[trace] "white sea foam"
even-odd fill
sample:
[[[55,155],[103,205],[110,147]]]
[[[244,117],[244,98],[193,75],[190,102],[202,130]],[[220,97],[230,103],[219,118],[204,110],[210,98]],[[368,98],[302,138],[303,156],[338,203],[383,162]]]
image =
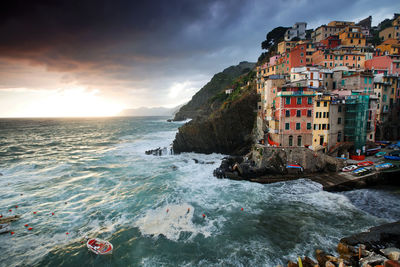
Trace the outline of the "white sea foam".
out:
[[[205,227],[197,226],[192,222],[195,209],[194,207],[188,204],[175,204],[173,205],[168,205],[152,210],[147,211],[145,215],[137,220],[135,224],[144,235],[149,235],[157,237],[162,235],[171,240],[178,241],[182,232],[186,232],[191,233],[191,236],[201,234],[208,238],[211,234]]]

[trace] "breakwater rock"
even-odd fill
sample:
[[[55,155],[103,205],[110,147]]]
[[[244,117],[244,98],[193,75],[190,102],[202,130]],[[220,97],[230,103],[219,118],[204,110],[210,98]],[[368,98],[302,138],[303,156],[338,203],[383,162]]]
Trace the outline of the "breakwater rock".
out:
[[[248,90],[238,99],[230,103],[228,107],[221,108],[213,113],[205,119],[195,119],[180,127],[173,143],[173,149],[175,153],[188,152],[207,153],[205,154],[218,153],[236,155],[242,155],[249,152],[254,141],[252,133],[254,127],[256,116],[256,109],[258,98],[255,90]]]
[[[296,179],[300,177],[304,178],[316,173],[323,173],[336,172],[344,167],[344,161],[324,154],[319,154],[314,152],[307,148],[281,148],[269,147],[261,145],[255,145],[250,153],[243,157],[228,157],[223,159],[221,166],[214,171],[214,175],[219,178],[244,179],[259,182],[263,182],[268,183]],[[293,164],[300,165],[302,168],[288,168],[288,164]]]
[[[350,266],[357,267],[361,266],[365,267],[382,266],[400,266],[399,260],[400,258],[400,221],[390,223],[370,228],[368,231],[352,235],[341,239],[337,247],[338,256],[328,254],[321,250],[317,249],[315,252],[315,261],[307,257],[300,259],[296,262],[290,261],[287,266],[294,267],[300,266],[300,261],[302,262],[302,266],[330,266],[334,267],[339,266]]]

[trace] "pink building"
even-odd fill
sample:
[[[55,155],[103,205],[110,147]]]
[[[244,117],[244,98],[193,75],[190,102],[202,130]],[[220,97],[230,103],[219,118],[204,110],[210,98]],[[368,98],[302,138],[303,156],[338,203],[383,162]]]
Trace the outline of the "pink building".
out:
[[[365,68],[371,70],[376,74],[378,73],[389,74],[400,74],[400,55],[386,55],[382,56],[377,56],[372,58],[372,59],[365,61]]]

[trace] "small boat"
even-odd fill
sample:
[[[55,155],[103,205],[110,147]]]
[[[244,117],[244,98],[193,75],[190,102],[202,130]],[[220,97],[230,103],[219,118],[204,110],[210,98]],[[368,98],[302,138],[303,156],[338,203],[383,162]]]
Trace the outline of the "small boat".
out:
[[[353,171],[352,172],[353,175],[357,176],[361,176],[371,172],[373,170],[370,168],[366,167],[362,167]]]
[[[400,156],[384,156],[385,159],[392,160],[400,161]]]
[[[382,157],[387,154],[385,153],[387,152],[382,151],[377,153],[376,152],[375,157]]]
[[[345,167],[341,170],[344,172],[347,172],[352,171],[358,168],[358,166],[356,165],[350,165]]]
[[[290,168],[301,169],[303,168],[299,165],[295,164],[287,164],[286,168]]]
[[[93,239],[88,239],[87,244],[88,249],[94,253],[100,255],[112,254],[113,247],[111,243],[107,241],[102,240],[95,238],[91,238]]]
[[[392,168],[395,166],[391,163],[381,163],[383,164],[376,165],[375,168],[377,171],[383,170],[386,169]]]
[[[381,150],[381,149],[380,145],[379,147],[366,150],[366,155],[368,156],[373,155],[377,153]]]
[[[362,161],[364,162],[360,162],[356,165],[362,167],[370,166],[374,164],[372,161]]]
[[[11,230],[10,225],[8,224],[0,224],[0,234],[10,232]]]

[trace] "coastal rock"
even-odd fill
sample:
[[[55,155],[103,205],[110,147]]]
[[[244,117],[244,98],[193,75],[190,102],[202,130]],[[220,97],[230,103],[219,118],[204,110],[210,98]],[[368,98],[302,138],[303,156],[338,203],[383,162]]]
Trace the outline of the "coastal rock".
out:
[[[318,264],[310,258],[306,256],[302,261],[303,265],[303,267],[314,267]]]
[[[374,252],[379,254],[380,249],[386,247],[395,247],[400,248],[400,221],[396,221],[398,222],[390,223],[386,224],[375,227],[370,228],[367,232],[364,232],[347,237],[340,240],[340,242],[348,245],[355,246],[359,244],[364,244],[367,250],[375,251]]]
[[[299,265],[298,264],[291,261],[289,261],[287,267],[298,267]]]
[[[173,154],[172,149],[168,149],[167,147],[162,148],[160,147],[158,148],[145,151],[145,154],[148,155],[160,156],[164,155]]]
[[[230,106],[215,112],[206,119],[195,119],[180,127],[173,143],[173,149],[175,153],[188,152],[207,153],[205,154],[218,153],[236,155],[243,155],[249,151],[253,142],[252,133],[255,121],[256,115],[255,111],[258,98],[256,91],[252,89],[244,93],[242,97],[232,102]]]
[[[384,256],[374,253],[370,253],[372,254],[367,257],[360,259],[359,264],[360,266],[365,267],[370,266],[381,265],[383,264],[385,260],[387,260]]]
[[[380,250],[385,256],[391,260],[393,260],[398,261],[400,258],[400,249],[391,247],[391,248],[382,249]]]
[[[287,167],[286,169],[287,164],[298,164],[303,167],[305,173],[328,172],[336,172],[344,167],[344,160],[336,158],[324,154],[318,153],[304,147],[291,147],[287,148],[277,147],[271,147],[260,145],[255,145],[252,155],[252,158],[255,162],[257,167],[268,167],[280,174],[288,174]]]
[[[322,250],[317,249],[315,252],[316,259],[320,267],[321,266],[325,266],[326,262],[330,261],[329,260],[328,255]]]
[[[337,249],[338,252],[341,258],[348,260],[350,260],[352,257],[357,256],[357,253],[354,247],[349,245],[345,243],[339,242]]]

